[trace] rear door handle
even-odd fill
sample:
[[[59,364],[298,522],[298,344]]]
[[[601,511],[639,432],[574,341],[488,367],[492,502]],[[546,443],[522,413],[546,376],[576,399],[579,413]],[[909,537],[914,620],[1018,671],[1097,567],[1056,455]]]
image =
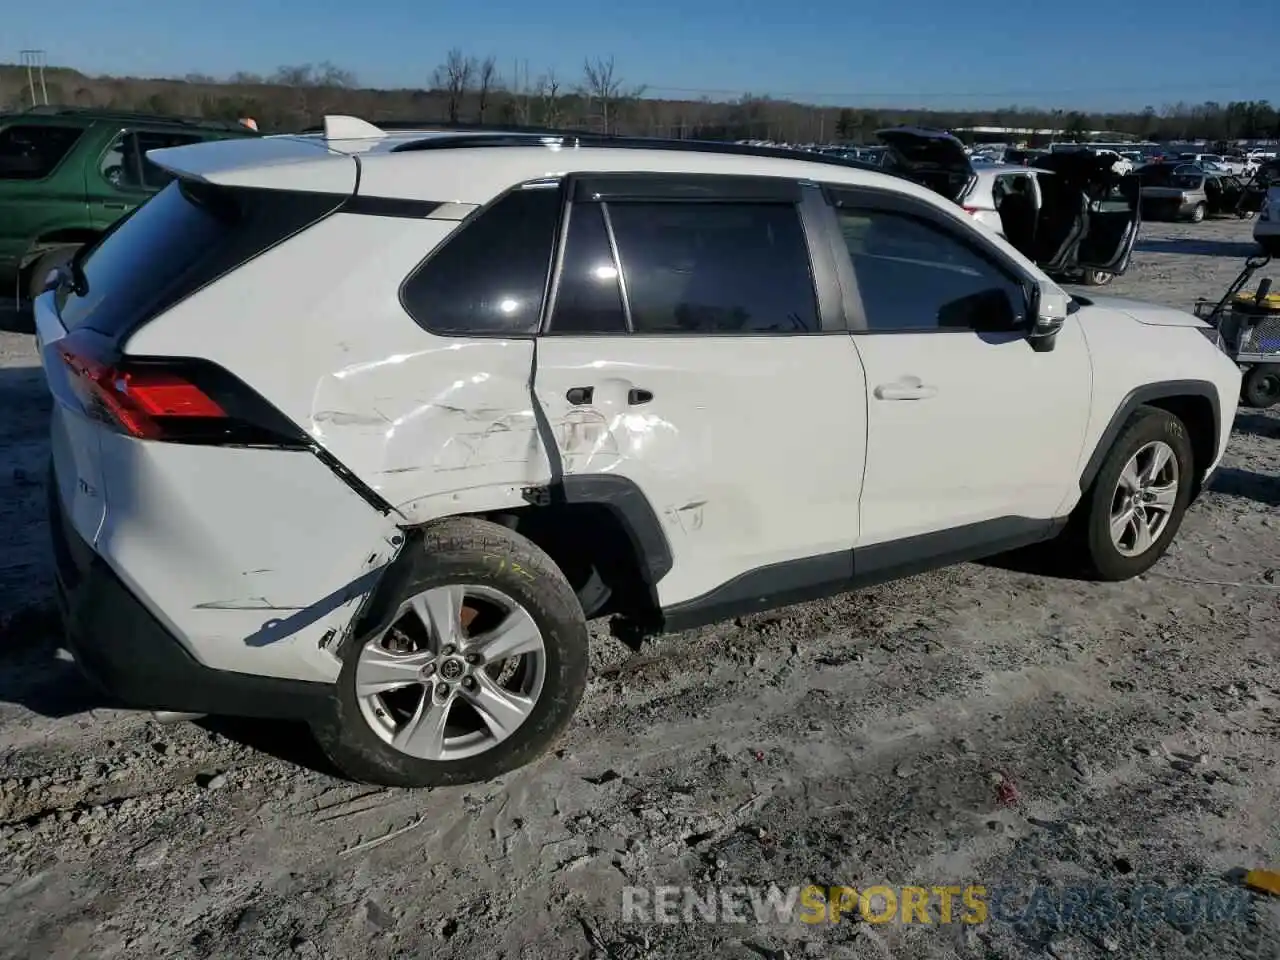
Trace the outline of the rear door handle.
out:
[[[101,205],[104,209],[113,210],[126,210],[128,205],[126,203],[116,202],[105,202]]]
[[[937,394],[937,388],[929,385],[914,383],[891,383],[877,386],[874,391],[874,395],[877,399],[886,400],[917,400],[931,398]]]
[[[566,398],[569,403],[573,405],[586,405],[591,403],[594,395],[594,388],[590,386],[583,387],[574,387],[567,390],[566,394]]]
[[[634,388],[628,391],[628,403],[631,405],[638,405],[647,403],[653,399],[653,393],[649,390],[638,388]]]

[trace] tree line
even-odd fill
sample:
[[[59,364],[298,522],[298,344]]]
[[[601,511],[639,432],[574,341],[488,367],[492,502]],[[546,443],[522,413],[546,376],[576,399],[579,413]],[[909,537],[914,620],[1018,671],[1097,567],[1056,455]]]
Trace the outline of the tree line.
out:
[[[612,57],[586,58],[578,75],[564,77],[550,70],[533,77],[517,65],[504,74],[494,56],[479,57],[454,48],[426,78],[429,84],[419,89],[373,89],[361,86],[355,74],[331,63],[286,65],[267,76],[241,72],[222,79],[196,73],[177,79],[89,76],[68,68],[47,68],[44,83],[50,102],[228,120],[252,116],[263,132],[293,131],[317,124],[325,114],[350,114],[373,122],[398,120],[536,126],[636,135],[700,139],[755,139],[794,143],[872,143],[876,129],[901,123],[950,129],[989,126],[1060,130],[1073,139],[1091,130],[1158,141],[1280,138],[1280,113],[1266,100],[1167,104],[1138,111],[1107,113],[1042,109],[1015,105],[987,110],[947,110],[819,105],[800,103],[762,93],[746,93],[735,99],[669,99],[625,79]],[[18,110],[33,102],[25,67],[0,64],[0,109]]]

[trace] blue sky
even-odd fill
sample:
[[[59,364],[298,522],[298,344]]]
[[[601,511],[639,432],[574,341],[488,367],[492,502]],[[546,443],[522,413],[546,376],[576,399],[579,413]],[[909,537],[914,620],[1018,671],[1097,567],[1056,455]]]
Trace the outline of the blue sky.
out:
[[[1267,99],[1280,104],[1280,3],[1272,0],[1074,0],[1059,5],[1011,0],[876,0],[809,0],[808,4],[758,0],[652,0],[610,4],[593,0],[470,0],[466,3],[429,3],[393,0],[365,4],[292,0],[64,0],[56,5],[17,3],[4,16],[0,61],[17,61],[20,48],[44,48],[50,65],[70,65],[90,73],[166,76],[201,73],[223,76],[238,70],[267,73],[279,65],[331,60],[370,86],[424,86],[450,46],[497,58],[504,74],[525,61],[532,76],[552,67],[563,80],[577,81],[584,56],[611,56],[627,84],[645,84],[654,95],[722,98],[749,91],[831,104],[980,108],[1012,104],[1089,109],[1134,108],[1183,101]]]

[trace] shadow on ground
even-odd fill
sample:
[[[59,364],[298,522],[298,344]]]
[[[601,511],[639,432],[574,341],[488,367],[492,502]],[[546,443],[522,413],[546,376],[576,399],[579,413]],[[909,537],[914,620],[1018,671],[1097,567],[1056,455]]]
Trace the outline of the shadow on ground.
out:
[[[74,664],[59,654],[61,631],[60,618],[52,601],[39,605],[21,608],[0,622],[0,701],[19,705],[32,712],[48,718],[61,718],[112,705],[107,698],[85,678]]]
[[[1258,413],[1238,413],[1233,428],[1234,432],[1270,439],[1280,439],[1280,418],[1271,417]]]
[[[0,299],[0,331],[20,333],[34,333],[34,318],[29,308],[10,299]]]
[[[1135,252],[1177,254],[1196,256],[1215,256],[1245,258],[1259,253],[1259,248],[1255,243],[1246,241],[1232,241],[1192,238],[1149,238],[1139,240],[1135,246]]]
[[[1280,476],[1266,474],[1235,468],[1221,468],[1212,479],[1209,489],[1216,493],[1246,498],[1267,506],[1280,506]]]
[[[332,778],[346,780],[350,779],[336,769],[322,750],[306,724],[281,721],[269,721],[232,717],[204,717],[197,722],[201,727],[254,751],[271,756],[293,766],[299,766]]]

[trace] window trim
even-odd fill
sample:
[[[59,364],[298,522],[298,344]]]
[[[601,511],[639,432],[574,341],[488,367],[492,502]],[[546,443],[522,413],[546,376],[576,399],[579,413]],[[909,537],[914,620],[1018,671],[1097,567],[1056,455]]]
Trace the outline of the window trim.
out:
[[[125,126],[114,129],[98,153],[94,166],[97,179],[112,193],[136,199],[148,198],[155,195],[168,186],[168,182],[156,188],[147,186],[145,178],[146,162],[145,153],[139,149],[134,150],[132,161],[126,153],[124,162],[136,165],[135,172],[139,186],[132,188],[120,188],[110,183],[105,176],[103,170],[103,162],[106,156],[117,143],[130,136],[136,137],[140,134],[154,134],[160,136],[189,136],[194,138],[188,143],[179,145],[192,145],[209,141],[208,137],[187,131],[160,129],[144,126]]]
[[[687,337],[714,338],[816,336],[847,333],[841,302],[844,296],[830,245],[823,240],[827,226],[823,215],[825,207],[818,184],[793,178],[744,175],[665,173],[590,173],[569,175],[567,197],[555,261],[555,286],[546,304],[539,335],[553,337]],[[791,206],[799,220],[807,254],[819,329],[802,331],[686,332],[636,332],[633,326],[630,298],[608,208],[611,203],[667,203],[689,205],[710,202],[724,204]],[[558,296],[564,249],[574,206],[600,204],[619,277],[619,285],[628,332],[557,332],[550,323]],[[692,197],[685,191],[692,185],[705,192]]]
[[[28,127],[40,129],[59,128],[80,131],[68,148],[50,170],[42,177],[35,179],[4,179],[0,182],[37,184],[44,183],[57,175],[60,170],[74,154],[89,131],[91,127],[72,123],[22,123],[20,115],[14,117],[15,122],[4,124],[2,129],[6,130],[17,127]]]
[[[517,183],[472,210],[455,225],[402,279],[397,290],[397,300],[407,317],[421,329],[432,336],[453,339],[514,340],[533,340],[540,336],[549,316],[548,305],[553,292],[552,280],[558,281],[558,270],[562,256],[562,235],[567,222],[564,198],[565,182],[558,178],[542,177]],[[554,190],[561,193],[561,202],[556,226],[553,232],[552,248],[548,255],[543,290],[541,311],[532,329],[517,331],[477,330],[469,331],[438,330],[418,317],[406,302],[405,291],[410,282],[424,270],[468,229],[507,198],[525,190]]]
[[[544,302],[544,313],[537,328],[539,337],[621,338],[630,336],[633,330],[629,303],[612,228],[605,204],[594,201],[572,201],[573,189],[568,187],[565,191],[553,265],[554,272],[551,287]],[[618,289],[623,311],[625,331],[607,331],[557,330],[552,323],[559,298],[569,231],[572,227],[574,210],[578,207],[586,209],[597,208],[605,229],[614,266],[618,273]]]
[[[847,263],[856,301],[855,314],[847,318],[849,333],[853,335],[975,335],[977,331],[949,327],[886,329],[869,329],[851,258],[839,224],[839,210],[844,209],[880,211],[922,221],[962,246],[987,263],[1013,285],[1022,290],[1029,306],[1032,299],[1032,290],[1038,286],[1040,280],[985,238],[976,226],[927,202],[899,192],[879,188],[827,183],[822,185],[830,221],[828,232],[839,264]],[[1031,317],[1025,316],[1023,327],[1007,332],[1024,335],[1031,330]]]

